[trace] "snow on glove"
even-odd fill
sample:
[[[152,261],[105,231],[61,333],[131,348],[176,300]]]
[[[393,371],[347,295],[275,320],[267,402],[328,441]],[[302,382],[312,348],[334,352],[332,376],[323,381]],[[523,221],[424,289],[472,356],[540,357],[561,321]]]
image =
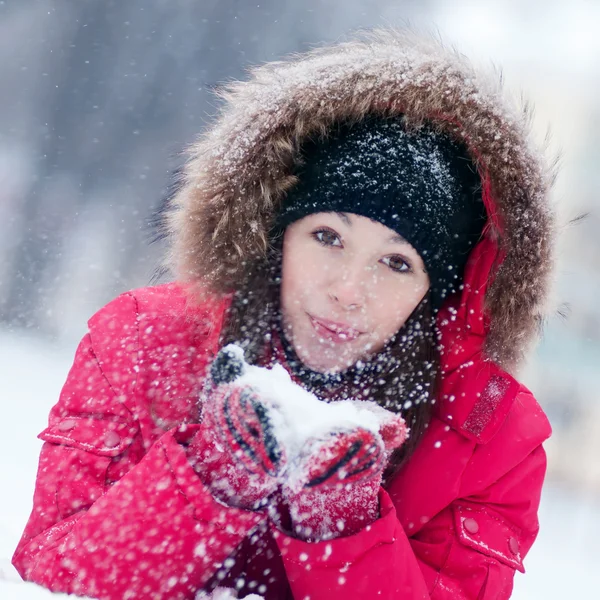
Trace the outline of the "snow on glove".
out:
[[[392,450],[400,446],[406,438],[407,430],[401,416],[385,421],[382,429],[388,440],[387,446],[381,435],[360,427],[344,431],[331,432],[328,436],[308,441],[290,470],[291,474],[283,488],[283,494],[288,506],[293,532],[299,538],[311,541],[324,540],[356,533],[377,519],[379,511],[378,495],[387,458]]]
[[[379,433],[385,446],[386,460],[390,457],[391,453],[398,448],[400,448],[408,436],[409,431],[403,418],[400,414],[394,413],[380,406],[373,401],[353,400],[344,400],[343,403],[354,405],[358,410],[371,412],[379,420]]]
[[[277,490],[279,474],[284,470],[286,461],[284,450],[275,437],[268,406],[263,403],[259,395],[253,387],[235,382],[243,373],[245,364],[239,355],[225,349],[219,352],[211,368],[211,378],[203,404],[201,426],[194,436],[188,448],[188,454],[204,484],[208,486],[214,497],[231,506],[256,510],[267,504],[269,497]]]

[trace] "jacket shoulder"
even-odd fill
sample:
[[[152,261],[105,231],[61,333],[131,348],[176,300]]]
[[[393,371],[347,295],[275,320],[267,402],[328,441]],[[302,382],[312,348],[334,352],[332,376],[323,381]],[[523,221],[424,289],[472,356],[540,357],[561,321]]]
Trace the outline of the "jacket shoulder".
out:
[[[89,319],[88,324],[92,338],[107,334],[125,336],[135,332],[139,338],[152,333],[150,327],[169,324],[168,330],[173,331],[173,325],[180,334],[186,330],[191,334],[206,335],[221,327],[224,314],[227,304],[227,300],[206,300],[201,303],[194,300],[185,287],[177,283],[168,283],[155,286],[142,287],[122,293],[100,309]],[[142,325],[146,326],[146,330],[139,330]]]
[[[487,443],[476,446],[461,480],[462,495],[474,494],[506,479],[510,480],[516,469],[527,471],[528,465],[536,469],[541,459],[545,470],[545,453],[542,445],[550,436],[552,432],[548,419],[532,393],[522,385],[520,391],[514,399],[506,417],[496,433]],[[543,474],[538,479],[538,487],[542,488]],[[528,491],[537,493],[530,485]]]
[[[195,303],[184,287],[174,282],[162,285],[133,289],[118,296],[98,311],[88,322],[93,351],[104,375],[115,390],[130,402],[133,397],[137,398],[138,408],[150,409],[155,422],[168,423],[185,418],[190,405],[190,397],[195,395],[203,378],[205,368],[216,348],[227,304],[225,299]]]
[[[549,429],[548,422],[540,406],[527,388],[494,362],[489,360],[473,360],[444,375],[442,382],[439,401],[435,414],[449,426],[466,438],[480,444],[487,444],[502,430],[510,415],[519,414],[521,418],[531,418],[535,425],[534,430]]]
[[[532,393],[526,387],[521,384],[518,392],[512,404],[507,417],[492,441],[498,446],[512,442],[518,447],[523,446],[523,452],[531,451],[547,440],[552,435],[552,429],[549,421],[544,411]]]

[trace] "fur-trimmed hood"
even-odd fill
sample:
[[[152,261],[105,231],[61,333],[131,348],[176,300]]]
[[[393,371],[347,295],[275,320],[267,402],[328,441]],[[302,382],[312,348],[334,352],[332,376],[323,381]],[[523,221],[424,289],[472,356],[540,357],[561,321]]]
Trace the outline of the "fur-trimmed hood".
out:
[[[343,42],[252,69],[249,80],[229,84],[220,93],[225,102],[218,120],[189,150],[189,157],[166,213],[166,228],[172,243],[168,261],[179,281],[191,283],[193,289],[223,294],[233,291],[251,262],[266,254],[269,227],[286,191],[294,184],[292,170],[301,145],[308,137],[325,134],[333,123],[343,120],[359,120],[369,114],[404,115],[408,124],[417,127],[425,120],[468,145],[482,177],[483,198],[489,215],[484,242],[496,252],[496,259],[483,276],[486,314],[485,353],[506,369],[514,372],[543,321],[552,270],[555,222],[548,195],[553,179],[552,169],[530,143],[530,108],[515,108],[503,97],[501,76],[493,72],[489,77],[475,71],[466,58],[435,39],[411,32],[384,29]]]

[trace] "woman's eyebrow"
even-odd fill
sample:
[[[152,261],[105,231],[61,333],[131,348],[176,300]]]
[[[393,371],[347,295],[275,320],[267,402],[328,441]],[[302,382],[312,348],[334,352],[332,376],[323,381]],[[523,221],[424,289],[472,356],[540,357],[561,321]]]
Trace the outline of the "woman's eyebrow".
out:
[[[393,235],[388,239],[388,243],[396,243],[407,244],[409,243],[404,237],[397,233]],[[335,212],[336,215],[347,225],[351,227],[353,225],[352,221],[350,217],[347,213],[341,212]]]
[[[387,240],[391,243],[398,243],[405,244],[409,243],[406,239],[399,234],[394,234]]]
[[[352,226],[352,222],[350,218],[346,213],[342,212],[335,212],[335,213],[346,225],[351,226]]]

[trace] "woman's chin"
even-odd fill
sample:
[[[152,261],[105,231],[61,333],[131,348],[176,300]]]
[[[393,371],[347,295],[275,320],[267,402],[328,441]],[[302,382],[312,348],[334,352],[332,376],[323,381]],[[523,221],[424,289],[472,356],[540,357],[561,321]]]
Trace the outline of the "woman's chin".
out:
[[[350,357],[331,356],[321,351],[306,354],[298,353],[299,357],[305,365],[307,367],[313,371],[325,374],[335,374],[345,370],[354,365],[358,359]]]

